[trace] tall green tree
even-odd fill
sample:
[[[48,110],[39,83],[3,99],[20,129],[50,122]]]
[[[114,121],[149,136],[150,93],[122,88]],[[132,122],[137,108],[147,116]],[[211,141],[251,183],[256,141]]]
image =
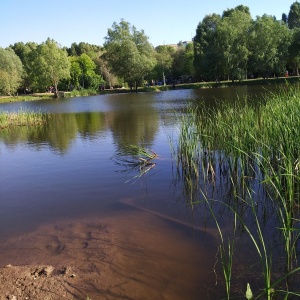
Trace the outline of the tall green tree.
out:
[[[291,35],[292,35],[291,42],[288,49],[289,53],[288,62],[289,67],[293,69],[293,74],[299,76],[300,58],[300,28],[295,28],[294,30],[293,28]]]
[[[19,87],[22,81],[23,68],[22,63],[20,59],[11,48],[4,49],[0,47],[0,93],[11,95],[15,93]]]
[[[247,73],[247,69],[249,53],[248,47],[249,31],[252,19],[249,13],[239,9],[235,9],[227,16],[223,17],[221,21],[217,27],[217,48],[227,78],[233,80],[238,79],[240,80],[245,78]]]
[[[286,69],[286,64],[288,57],[288,51],[290,43],[290,32],[286,25],[281,21],[277,21],[273,16],[263,15],[262,17],[258,17],[253,23],[251,27],[249,41],[251,53],[250,61],[251,65],[250,67],[252,72],[263,77],[268,77],[276,74],[278,75]]]
[[[174,77],[185,76],[194,76],[194,67],[193,63],[194,57],[194,52],[193,45],[191,44],[185,44],[181,42],[178,45],[176,50],[173,55],[172,74],[173,72]]]
[[[33,53],[36,49],[38,45],[38,44],[33,42],[29,42],[25,44],[23,42],[19,42],[12,45],[10,46],[15,52],[21,60],[23,65],[24,72],[23,73],[23,78],[24,88],[30,89],[33,84],[34,84],[34,79],[30,76],[30,72],[31,66],[32,65],[31,61],[33,57]]]
[[[136,87],[143,82],[145,76],[151,71],[155,64],[154,50],[143,30],[139,31],[129,23],[123,20],[118,24],[114,21],[112,28],[108,29],[108,33],[105,39],[104,47],[105,51],[103,58],[106,59],[113,72],[119,77],[124,79],[124,81],[128,83],[131,88],[135,85]]]
[[[35,84],[39,89],[44,91],[48,86],[53,85],[54,89],[55,96],[58,97],[58,84],[61,80],[66,79],[70,77],[70,62],[67,55],[67,52],[60,47],[57,42],[51,39],[47,39],[47,41],[39,45],[38,46],[35,51],[32,52],[30,70],[30,76],[35,79]]]
[[[175,51],[174,47],[168,46],[170,45],[160,45],[155,48],[156,65],[153,74],[154,78],[158,78],[162,80],[165,84],[165,78],[171,77],[172,75],[172,67],[174,56]]]
[[[96,65],[93,61],[87,54],[84,53],[79,56],[72,56],[68,59],[70,59],[71,66],[70,71],[71,79],[71,83],[74,87],[78,87],[80,86],[83,88],[97,88],[102,81],[103,83],[103,80],[101,76],[95,73]]]
[[[300,3],[297,1],[290,6],[290,10],[288,16],[288,26],[290,29],[299,28],[300,28]]]
[[[204,18],[198,25],[196,29],[196,34],[193,40],[194,48],[194,66],[197,80],[214,80],[222,74],[220,62],[219,58],[220,54],[217,48],[217,29],[218,25],[221,21],[221,16],[217,14],[212,14],[204,17]]]
[[[121,82],[119,78],[114,74],[109,66],[107,61],[102,57],[101,56],[96,59],[96,66],[97,74],[100,74],[103,79],[107,85],[111,88],[112,88],[115,86],[121,86],[123,82]]]

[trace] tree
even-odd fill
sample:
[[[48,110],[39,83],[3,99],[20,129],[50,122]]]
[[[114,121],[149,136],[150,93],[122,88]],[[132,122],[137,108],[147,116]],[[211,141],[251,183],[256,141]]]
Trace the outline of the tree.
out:
[[[45,90],[47,86],[54,85],[54,90],[55,96],[58,97],[58,83],[63,79],[70,78],[70,62],[68,58],[67,53],[53,40],[47,38],[47,41],[37,46],[37,48],[32,53],[30,69],[30,76],[35,79],[35,83],[39,89]]]
[[[139,84],[143,82],[144,76],[151,71],[155,63],[154,50],[143,30],[139,31],[129,23],[123,20],[118,24],[114,22],[111,29],[108,29],[108,33],[105,39],[104,47],[105,51],[103,58],[106,59],[113,72],[118,76],[128,83],[131,88],[135,85],[136,89]]]
[[[237,7],[230,9],[225,10],[223,13],[222,18],[229,17],[231,16],[233,12],[238,11],[243,12],[249,15],[250,17],[250,12],[249,7],[242,5],[238,5]]]
[[[70,69],[71,80],[71,84],[76,87],[80,86],[83,88],[97,88],[99,85],[103,80],[100,75],[96,74],[95,72],[96,66],[92,59],[86,54],[84,53],[79,56],[80,57],[74,56],[70,57],[71,68]]]
[[[74,43],[73,44],[72,42],[71,47],[66,49],[68,53],[69,56],[79,56],[83,54],[87,54],[89,57],[93,59],[98,56],[101,50],[101,46],[91,44],[83,42],[78,43],[80,44]]]
[[[288,63],[289,65],[293,70],[293,74],[299,76],[300,56],[300,28],[295,28],[292,33],[292,38],[291,43],[288,49],[289,55]]]
[[[98,57],[96,60],[96,69],[98,74],[101,74],[101,77],[107,82],[105,83],[109,85],[110,88],[117,85],[122,85],[122,82],[119,82],[119,80],[117,76],[113,74],[111,70],[108,65],[108,62],[101,57]]]
[[[0,92],[6,94],[11,95],[15,93],[19,87],[22,81],[23,68],[22,63],[20,59],[11,48],[4,49],[0,47]]]
[[[231,80],[239,79],[240,80],[246,77],[247,71],[247,66],[249,54],[248,45],[248,40],[249,36],[248,34],[252,19],[250,15],[247,10],[243,9],[241,10],[237,8],[230,13],[229,16],[225,16],[219,23],[217,27],[216,37],[217,41],[217,48],[224,70],[227,75],[228,79],[231,78]]]
[[[194,65],[196,76],[198,80],[214,80],[220,76],[221,72],[221,67],[219,63],[219,56],[220,54],[217,50],[217,41],[216,36],[218,24],[221,22],[221,16],[216,14],[212,14],[204,17],[204,19],[198,25],[196,30],[196,34],[193,40],[194,50]]]
[[[33,42],[29,42],[25,44],[23,42],[19,42],[12,45],[10,46],[18,56],[21,60],[23,65],[24,72],[23,73],[23,79],[24,87],[28,88],[29,90],[34,83],[34,82],[30,75],[30,71],[31,61],[33,56],[32,54],[33,52],[37,47],[39,45]]]
[[[284,12],[282,15],[282,19],[281,19],[284,24],[287,24],[288,20],[288,18],[286,14]]]
[[[288,16],[288,26],[290,29],[299,28],[300,26],[300,3],[296,1],[291,5],[290,10]]]
[[[175,52],[174,53],[173,57],[172,72],[175,77],[183,76],[186,75],[190,77],[194,75],[194,68],[193,64],[194,56],[194,52],[193,45],[191,44],[187,44],[179,43]]]
[[[287,60],[290,41],[290,32],[286,25],[281,21],[276,21],[273,16],[263,15],[262,17],[258,17],[253,23],[250,32],[250,45],[251,55],[250,59],[252,72],[265,77],[269,77],[272,73],[277,75],[285,70]]]
[[[168,45],[160,45],[155,48],[156,65],[154,69],[154,75],[153,73],[154,78],[161,78],[163,83],[165,83],[165,78],[171,77],[172,73],[172,66],[175,49],[172,47]]]

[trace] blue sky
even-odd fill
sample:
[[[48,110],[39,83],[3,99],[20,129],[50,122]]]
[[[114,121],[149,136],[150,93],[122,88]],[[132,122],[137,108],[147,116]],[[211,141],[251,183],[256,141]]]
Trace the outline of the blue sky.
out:
[[[107,29],[111,27],[114,21],[118,23],[123,18],[139,30],[143,29],[153,46],[164,44],[172,44],[193,39],[198,23],[207,15],[213,13],[221,14],[228,8],[233,8],[241,4],[249,7],[252,17],[260,16],[265,13],[281,19],[282,13],[288,14],[291,4],[296,1],[288,0],[169,0],[152,0],[148,1],[134,0],[85,0],[81,1],[77,0],[0,0],[0,47],[6,47],[17,42],[31,42],[41,43],[49,37],[55,40],[63,46],[69,47],[73,42],[85,42],[103,46],[104,38],[107,34]]]

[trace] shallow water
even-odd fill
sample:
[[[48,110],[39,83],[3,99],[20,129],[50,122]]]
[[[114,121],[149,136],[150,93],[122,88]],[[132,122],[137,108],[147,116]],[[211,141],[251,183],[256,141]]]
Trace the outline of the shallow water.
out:
[[[22,247],[27,248],[26,237],[36,251],[50,242],[46,239],[39,239],[41,233],[47,232],[59,237],[55,224],[60,224],[67,235],[71,233],[65,229],[70,225],[83,224],[78,233],[88,232],[89,221],[106,224],[114,233],[113,237],[117,239],[124,237],[122,241],[123,246],[133,243],[132,238],[136,239],[136,245],[143,248],[136,257],[127,249],[119,249],[120,261],[114,261],[114,267],[120,270],[118,278],[134,276],[134,281],[129,290],[139,289],[137,293],[118,290],[115,297],[126,294],[131,299],[152,299],[156,297],[169,299],[214,299],[216,290],[215,286],[214,266],[217,249],[217,232],[201,210],[194,209],[186,203],[180,185],[176,183],[170,149],[170,137],[176,140],[178,123],[176,115],[183,111],[188,101],[197,100],[212,104],[216,99],[230,101],[250,95],[260,95],[266,91],[256,87],[231,88],[198,90],[178,90],[156,93],[101,95],[90,97],[1,104],[0,109],[10,111],[22,109],[50,112],[54,115],[47,126],[35,128],[13,128],[0,131],[0,239],[2,243],[0,263],[2,267],[14,260],[21,264],[42,262],[47,263],[46,258],[56,264],[72,255],[64,250],[60,253],[54,253],[30,255],[18,250],[18,239],[25,236]],[[141,145],[156,152],[159,156],[154,160],[155,166],[145,175],[138,178],[139,170],[120,162],[117,152],[126,151],[128,144]],[[156,291],[153,295],[149,294],[149,285]],[[83,254],[82,261],[88,263],[88,259]],[[59,256],[55,262],[52,256]],[[108,288],[100,293],[108,293]],[[116,275],[110,268],[111,275]],[[165,262],[163,256],[168,256]]]

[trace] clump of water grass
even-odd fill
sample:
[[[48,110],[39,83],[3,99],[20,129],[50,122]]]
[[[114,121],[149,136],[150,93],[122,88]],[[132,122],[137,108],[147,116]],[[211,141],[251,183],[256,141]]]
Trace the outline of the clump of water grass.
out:
[[[190,105],[187,115],[183,117],[177,145],[172,147],[176,161],[177,173],[190,187],[190,202],[194,205],[200,192],[208,185],[214,184],[218,187],[226,186],[234,199],[233,203],[224,203],[239,221],[246,232],[253,242],[264,274],[264,293],[256,292],[257,297],[273,298],[273,293],[283,293],[286,300],[290,295],[300,295],[291,291],[293,280],[300,269],[298,264],[300,233],[300,177],[299,173],[300,141],[300,88],[296,86],[286,86],[278,95],[269,93],[257,109],[248,104],[247,100],[238,102],[233,105],[222,104],[212,109],[207,109],[202,105]],[[276,278],[272,271],[272,247],[268,247],[268,234],[263,231],[261,217],[259,211],[261,206],[264,213],[269,206],[272,210],[272,217],[275,225],[274,234],[281,237],[281,249],[285,256],[285,267],[281,276]],[[233,275],[231,267],[233,259],[233,244],[228,246],[227,263],[224,259],[225,255],[224,241],[222,236],[220,249],[228,298],[230,293],[230,280]],[[244,203],[250,210],[248,214],[238,212],[239,203]],[[251,216],[256,233],[248,229],[246,215]],[[255,195],[259,189],[264,196],[260,199],[255,200]],[[211,208],[211,214],[215,213]]]
[[[132,179],[138,178],[146,174],[157,165],[153,160],[158,157],[157,153],[152,150],[145,148],[141,146],[129,144],[123,144],[122,146],[116,153],[112,158],[116,163],[124,168],[121,172],[133,172],[137,173]]]
[[[96,95],[100,93],[96,90],[98,89],[91,88],[89,89],[75,89],[70,92],[71,97],[87,96]]]
[[[22,110],[18,110],[20,111],[14,112],[0,111],[0,129],[3,129],[12,126],[37,126],[46,123],[48,115],[47,113],[30,111]]]

